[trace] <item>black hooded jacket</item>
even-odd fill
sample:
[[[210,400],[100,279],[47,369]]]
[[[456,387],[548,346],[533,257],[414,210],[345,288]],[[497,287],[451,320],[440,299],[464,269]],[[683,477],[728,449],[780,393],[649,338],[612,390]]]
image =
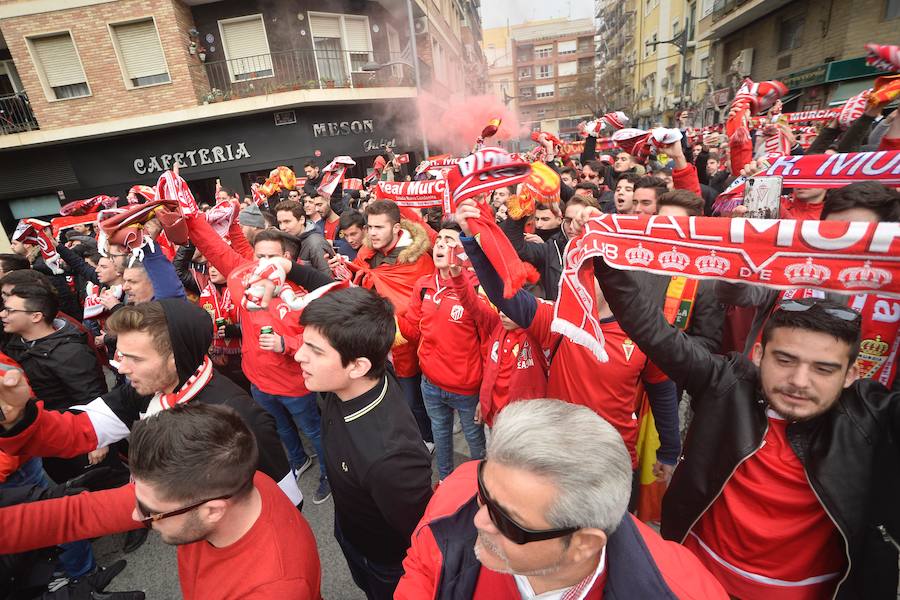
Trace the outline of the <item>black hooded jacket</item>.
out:
[[[230,407],[242,417],[255,436],[259,450],[258,469],[276,481],[296,505],[302,498],[291,471],[272,416],[256,403],[239,387],[229,379],[214,370],[212,378],[191,401]],[[182,299],[165,299],[159,301],[165,312],[179,380],[178,390],[195,373],[201,364],[212,341],[213,327],[208,313],[201,308]],[[90,424],[94,430],[100,446],[105,446],[127,437],[133,424],[143,418],[153,397],[139,395],[131,385],[122,385],[80,408],[90,414]],[[11,437],[20,433],[34,422],[37,416],[37,408],[32,400],[27,408],[20,423],[0,435],[4,437]]]

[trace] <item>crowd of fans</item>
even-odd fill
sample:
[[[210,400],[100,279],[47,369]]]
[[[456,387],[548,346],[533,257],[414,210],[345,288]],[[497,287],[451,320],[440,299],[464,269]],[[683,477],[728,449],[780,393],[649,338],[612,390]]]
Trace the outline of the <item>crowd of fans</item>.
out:
[[[53,238],[62,268],[47,263],[47,248],[17,240],[0,261],[3,378],[0,384],[0,587],[10,598],[141,598],[142,592],[103,592],[126,562],[100,566],[92,556],[91,538],[127,531],[126,551],[139,547],[151,529],[178,549],[178,576],[184,598],[320,598],[322,571],[315,538],[302,512],[301,476],[318,478],[312,503],[334,502],[334,533],[355,584],[371,599],[593,598],[895,599],[900,531],[900,398],[895,377],[900,301],[884,296],[885,310],[860,312],[859,297],[805,290],[801,293],[711,279],[685,286],[685,278],[614,269],[595,258],[593,292],[609,361],[551,328],[569,244],[598,213],[687,217],[712,216],[715,198],[734,180],[725,136],[659,143],[647,158],[618,149],[598,152],[595,131],[587,133],[580,157],[563,155],[552,137],[538,136],[536,159],[559,173],[559,202],[538,202],[532,214],[515,219],[509,205],[521,191],[512,185],[460,202],[452,213],[412,209],[378,197],[375,189],[325,191],[318,164],[307,164],[304,183],[263,201],[220,187],[209,211],[184,216],[185,244],[170,244],[157,218],[141,223],[143,245],[111,243],[90,225],[42,233]],[[864,181],[835,189],[784,189],[782,219],[900,222],[900,191]],[[845,132],[830,122],[806,153],[900,148],[900,120],[876,106]],[[510,295],[471,227],[486,204],[519,258],[534,267],[538,280]],[[862,338],[875,317],[885,354],[876,369],[861,369],[858,356],[873,351]],[[418,175],[389,152],[379,179],[406,182]],[[472,460],[459,464],[453,436],[458,426]],[[655,499],[639,472],[648,458],[659,494]],[[647,426],[658,436],[657,448],[642,443]],[[206,215],[225,211],[224,225]],[[753,175],[759,163],[738,166]]]

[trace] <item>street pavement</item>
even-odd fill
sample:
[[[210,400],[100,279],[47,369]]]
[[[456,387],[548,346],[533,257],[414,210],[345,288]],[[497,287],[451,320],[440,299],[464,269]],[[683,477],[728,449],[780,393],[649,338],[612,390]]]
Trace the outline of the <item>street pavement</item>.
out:
[[[158,535],[151,532],[145,544],[138,551],[125,555],[121,550],[124,543],[125,533],[95,540],[94,547],[98,562],[105,566],[122,558],[128,560],[128,565],[106,590],[111,591],[144,590],[147,600],[176,600],[181,598],[177,573],[176,548],[162,543]],[[317,540],[320,561],[322,568],[322,596],[327,600],[365,600],[365,596],[354,584],[342,553],[333,535],[333,503],[331,498],[321,505],[313,505],[312,498],[318,484],[319,464],[315,464],[301,476],[300,485],[304,498],[303,514],[309,522]],[[454,434],[455,461],[457,465],[469,459],[468,447],[462,434]],[[248,555],[245,565],[248,570],[253,568],[254,557]],[[436,461],[433,461],[434,477],[436,482]]]

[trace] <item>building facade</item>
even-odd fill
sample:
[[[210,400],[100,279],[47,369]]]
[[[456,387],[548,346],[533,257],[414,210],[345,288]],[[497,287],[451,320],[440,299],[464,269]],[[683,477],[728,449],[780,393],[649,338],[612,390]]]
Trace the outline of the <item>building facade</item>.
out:
[[[698,7],[695,0],[596,0],[598,76],[609,110],[624,110],[632,119],[635,126],[648,128],[657,125],[673,126],[678,112],[688,111],[690,124],[699,120],[702,105],[709,92],[709,43],[697,38]]]
[[[407,2],[343,0],[220,0],[10,0],[0,4],[0,221],[8,229],[21,217],[55,215],[61,203],[102,193],[121,196],[134,184],[154,185],[161,172],[178,161],[198,200],[211,200],[216,181],[247,194],[255,178],[282,164],[300,173],[308,159],[323,165],[337,155],[350,155],[358,162],[353,175],[362,176],[387,143],[421,158],[416,117],[416,89],[411,62]],[[423,88],[477,92],[484,82],[464,74],[468,57],[478,64],[480,33],[476,1],[415,0],[412,6]]]
[[[521,121],[530,128],[549,132],[566,139],[575,139],[578,122],[589,118],[597,111],[595,56],[594,42],[595,30],[592,19],[550,19],[511,27],[509,34],[514,81],[514,93]]]
[[[511,30],[507,27],[485,29],[482,43],[487,67],[488,85],[487,92],[501,99],[513,111],[518,111],[515,87],[514,62],[513,64]]]
[[[742,79],[748,76],[757,81],[776,79],[782,81],[790,90],[784,101],[786,111],[811,110],[841,105],[850,97],[871,86],[878,72],[864,64],[864,43],[895,44],[900,30],[900,0],[860,0],[856,2],[821,2],[813,0],[745,0],[701,0],[700,38],[711,41],[714,89],[704,110],[707,120],[721,118]]]

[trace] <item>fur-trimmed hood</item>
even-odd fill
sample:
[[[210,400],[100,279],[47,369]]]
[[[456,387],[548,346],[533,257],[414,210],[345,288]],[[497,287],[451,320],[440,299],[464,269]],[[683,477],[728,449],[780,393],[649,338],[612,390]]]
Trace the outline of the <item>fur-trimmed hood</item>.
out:
[[[402,248],[397,259],[397,263],[411,264],[419,260],[423,254],[429,253],[432,245],[429,237],[423,225],[414,221],[407,219],[401,219],[401,229],[405,232],[401,239],[398,243],[398,247]],[[364,240],[364,246],[374,251],[369,238],[367,234]]]

